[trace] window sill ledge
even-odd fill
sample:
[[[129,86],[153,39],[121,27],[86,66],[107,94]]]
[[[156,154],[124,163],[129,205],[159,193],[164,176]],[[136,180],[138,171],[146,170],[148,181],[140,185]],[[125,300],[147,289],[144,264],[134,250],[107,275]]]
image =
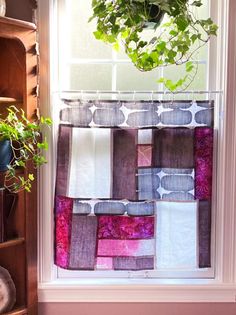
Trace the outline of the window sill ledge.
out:
[[[62,280],[48,283],[43,283],[39,284],[39,302],[122,302],[140,302],[144,303],[169,302],[236,302],[236,284],[170,284],[156,284],[151,282],[138,283],[131,281],[127,282],[127,284],[116,284],[106,283],[103,281],[98,282],[94,281],[88,282],[84,281],[80,284],[75,282],[61,281]]]

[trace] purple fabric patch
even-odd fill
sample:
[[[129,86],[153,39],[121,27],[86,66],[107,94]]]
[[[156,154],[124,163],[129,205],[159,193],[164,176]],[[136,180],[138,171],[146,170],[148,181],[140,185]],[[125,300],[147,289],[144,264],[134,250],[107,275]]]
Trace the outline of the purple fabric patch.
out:
[[[113,259],[114,269],[117,270],[150,270],[154,269],[154,257],[114,257]]]
[[[56,215],[55,222],[55,264],[62,268],[67,268],[69,264],[70,239],[71,235],[71,225],[72,217],[73,203],[73,199],[59,196],[55,196],[55,217]]]
[[[72,221],[71,244],[69,269],[86,270],[93,270],[95,267],[96,241],[97,242],[97,216],[89,216],[73,215]]]
[[[136,200],[136,179],[135,175],[136,171],[136,148],[137,130],[130,130],[114,129],[113,132],[113,184],[112,199],[125,199]]]
[[[195,199],[202,200],[211,200],[212,188],[212,175],[213,153],[213,129],[206,127],[195,128]]]
[[[154,147],[153,152],[154,160],[153,162],[155,167],[168,168],[194,168],[194,153],[193,149],[194,139],[194,130],[187,128],[179,127],[177,128],[166,128],[154,130]]]
[[[57,170],[56,175],[57,173],[56,180],[56,195],[60,195],[67,196],[68,176],[70,159],[71,151],[71,147],[72,129],[70,126],[66,126],[60,125],[59,130],[58,143],[57,148]]]
[[[145,239],[154,237],[154,217],[139,217],[117,216],[99,216],[98,233],[98,237],[101,239]]]
[[[199,267],[202,268],[211,267],[211,214],[211,203],[208,201],[199,201]]]

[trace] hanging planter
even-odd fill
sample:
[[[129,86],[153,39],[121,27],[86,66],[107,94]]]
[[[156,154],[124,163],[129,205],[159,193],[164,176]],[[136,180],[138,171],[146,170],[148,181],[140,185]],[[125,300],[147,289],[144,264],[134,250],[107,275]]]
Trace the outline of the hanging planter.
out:
[[[154,25],[160,25],[164,17],[165,13],[166,12],[162,10],[157,6],[152,4],[147,7],[148,15],[147,13],[147,17],[148,19],[146,23],[148,26],[150,23],[154,23]]]
[[[125,46],[125,51],[135,66],[141,71],[149,71],[161,66],[176,65],[186,64],[186,71],[191,72],[194,67],[191,61],[198,50],[207,43],[212,35],[216,35],[217,27],[210,18],[206,19],[197,18],[194,12],[196,8],[202,6],[202,1],[171,0],[92,0],[93,15],[89,20],[96,19],[97,23],[97,29],[94,33],[95,37],[98,39],[111,44],[117,49],[121,43]],[[149,38],[147,40],[147,29],[153,28],[152,34],[148,34]]]

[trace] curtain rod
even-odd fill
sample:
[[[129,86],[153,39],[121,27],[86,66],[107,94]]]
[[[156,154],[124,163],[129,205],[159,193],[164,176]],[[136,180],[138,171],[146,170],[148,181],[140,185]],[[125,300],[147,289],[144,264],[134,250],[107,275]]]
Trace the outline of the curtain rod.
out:
[[[224,92],[222,91],[214,91],[216,90],[210,91],[199,90],[193,91],[195,90],[187,91],[179,91],[175,92],[167,91],[115,91],[97,90],[73,90],[69,91],[58,91],[53,93],[60,94],[106,94],[118,94],[116,95],[125,94],[148,94],[155,95],[153,94],[163,95],[167,95],[186,94],[193,94],[191,95],[198,94],[220,94]]]

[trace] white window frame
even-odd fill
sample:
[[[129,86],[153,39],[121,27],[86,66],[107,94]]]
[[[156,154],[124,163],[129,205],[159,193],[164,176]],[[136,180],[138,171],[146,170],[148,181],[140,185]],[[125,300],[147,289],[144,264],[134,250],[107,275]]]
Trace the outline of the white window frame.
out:
[[[49,139],[50,150],[47,155],[48,163],[40,172],[39,191],[39,297],[39,302],[236,302],[236,214],[234,210],[236,206],[236,95],[235,87],[236,83],[236,32],[234,23],[236,16],[236,2],[232,0],[214,0],[214,12],[218,22],[219,28],[217,39],[211,41],[211,49],[218,51],[217,60],[210,59],[209,66],[212,71],[209,89],[225,90],[223,97],[225,106],[222,114],[223,124],[218,140],[220,150],[217,157],[218,163],[217,180],[221,187],[217,196],[218,210],[216,214],[215,235],[215,279],[183,279],[179,280],[157,279],[82,279],[58,280],[53,262],[54,248],[54,229],[53,204],[55,169],[55,149],[50,132],[46,130],[48,141]],[[56,1],[50,0],[39,0],[40,78],[40,101],[42,115],[51,115],[51,109],[50,105],[52,101],[51,91],[55,86],[58,75],[55,64],[55,45],[58,40],[50,35],[55,34],[54,29],[55,25],[52,12]]]

